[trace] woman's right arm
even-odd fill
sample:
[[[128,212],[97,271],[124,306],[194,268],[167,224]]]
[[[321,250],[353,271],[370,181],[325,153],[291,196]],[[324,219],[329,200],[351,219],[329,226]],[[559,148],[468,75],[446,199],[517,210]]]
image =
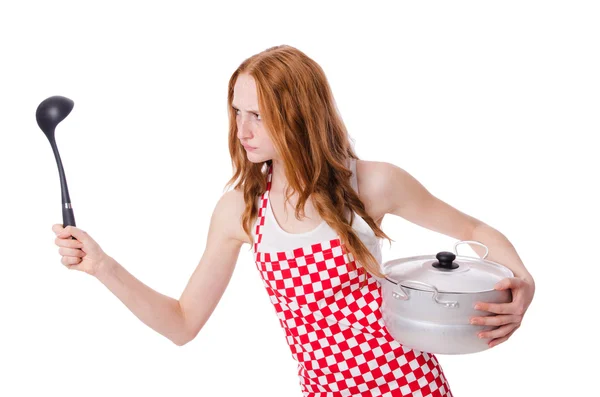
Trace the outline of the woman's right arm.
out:
[[[164,295],[154,290],[137,279],[115,260],[105,254],[93,274],[100,281],[132,311],[142,322],[180,346],[192,340],[207,321],[214,310],[229,282],[242,245],[246,239],[241,224],[241,217],[244,207],[242,192],[233,190],[224,194],[216,205],[211,218],[205,250],[197,267],[190,278],[179,300]],[[78,247],[86,249],[86,238],[90,244],[94,241],[84,232],[67,227],[76,239],[67,241],[61,246],[65,247],[67,243],[76,244],[78,239],[84,243]]]

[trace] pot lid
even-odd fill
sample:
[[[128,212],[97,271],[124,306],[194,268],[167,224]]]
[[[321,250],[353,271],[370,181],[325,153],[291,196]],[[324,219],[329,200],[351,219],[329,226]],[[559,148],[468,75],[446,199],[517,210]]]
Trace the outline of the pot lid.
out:
[[[504,278],[513,277],[512,271],[503,265],[484,259],[462,256],[457,256],[451,252],[442,251],[435,255],[418,256],[398,259],[386,262],[382,267],[388,281],[410,288],[429,291],[427,285],[435,287],[439,292],[454,293],[473,293],[493,290],[496,283]]]

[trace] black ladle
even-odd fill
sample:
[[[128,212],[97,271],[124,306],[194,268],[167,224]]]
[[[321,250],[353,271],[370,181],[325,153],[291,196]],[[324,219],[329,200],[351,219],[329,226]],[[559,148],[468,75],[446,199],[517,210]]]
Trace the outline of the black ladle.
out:
[[[55,140],[55,129],[58,124],[68,116],[73,108],[74,104],[72,100],[62,96],[53,96],[46,99],[39,104],[36,113],[36,118],[38,125],[47,137],[53,150],[58,168],[61,185],[62,203],[63,227],[69,226],[76,226],[65,175],[60,156]]]

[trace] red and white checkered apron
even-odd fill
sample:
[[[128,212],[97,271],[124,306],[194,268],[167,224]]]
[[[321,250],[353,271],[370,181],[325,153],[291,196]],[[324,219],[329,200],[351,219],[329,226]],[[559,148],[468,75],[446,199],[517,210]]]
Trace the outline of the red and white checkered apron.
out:
[[[292,355],[297,360],[301,387],[304,397],[375,396],[395,397],[399,396],[452,397],[449,386],[435,356],[406,348],[393,339],[385,327],[380,310],[381,302],[381,287],[375,278],[369,274],[366,285],[360,288],[360,283],[364,281],[364,276],[352,268],[354,263],[351,253],[346,251],[338,238],[287,251],[275,252],[261,252],[260,247],[269,191],[271,186],[272,164],[267,172],[267,189],[262,195],[255,230],[254,252],[257,266],[286,336]]]

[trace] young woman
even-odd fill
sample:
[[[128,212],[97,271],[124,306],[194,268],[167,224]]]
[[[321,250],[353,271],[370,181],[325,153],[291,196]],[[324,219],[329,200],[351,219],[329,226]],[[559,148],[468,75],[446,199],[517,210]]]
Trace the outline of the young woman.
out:
[[[452,396],[450,388],[434,355],[405,348],[392,338],[383,324],[380,310],[381,288],[375,276],[381,276],[381,238],[390,238],[379,228],[385,214],[397,215],[422,226],[460,240],[477,240],[488,246],[493,255],[488,259],[507,265],[516,276],[499,282],[497,289],[512,289],[513,302],[505,304],[480,303],[482,309],[497,315],[473,319],[474,324],[499,326],[495,330],[480,334],[493,346],[506,341],[519,326],[534,294],[534,282],[509,241],[499,232],[478,220],[459,211],[433,196],[407,172],[390,163],[359,160],[352,149],[348,134],[335,106],[334,99],[324,73],[319,65],[299,50],[289,46],[277,46],[255,55],[243,62],[229,80],[228,100],[230,124],[229,145],[234,174],[227,186],[237,182],[217,203],[211,218],[205,252],[179,300],[160,294],[139,281],[103,251],[90,235],[78,228],[53,225],[63,264],[94,276],[109,288],[140,320],[178,345],[182,345],[193,339],[206,323],[228,284],[243,243],[252,244],[257,268],[283,327],[292,355],[297,362],[301,388],[305,396]]]

